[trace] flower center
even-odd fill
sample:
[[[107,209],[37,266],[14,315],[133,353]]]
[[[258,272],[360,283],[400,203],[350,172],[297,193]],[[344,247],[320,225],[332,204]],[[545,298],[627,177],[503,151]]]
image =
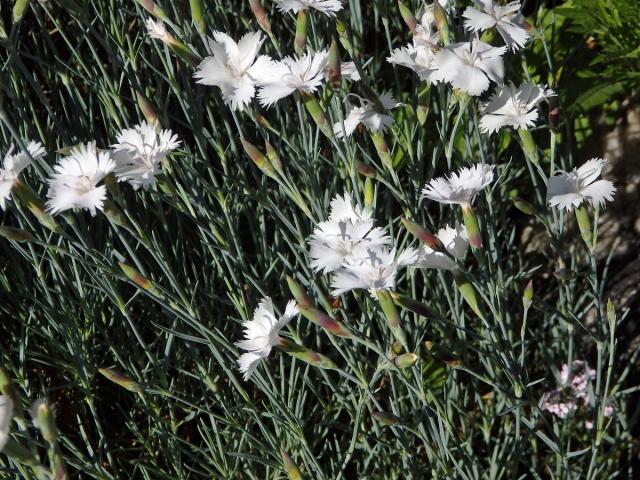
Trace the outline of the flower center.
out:
[[[75,192],[79,195],[83,195],[91,191],[94,187],[93,183],[88,176],[82,176],[77,178],[74,187]]]

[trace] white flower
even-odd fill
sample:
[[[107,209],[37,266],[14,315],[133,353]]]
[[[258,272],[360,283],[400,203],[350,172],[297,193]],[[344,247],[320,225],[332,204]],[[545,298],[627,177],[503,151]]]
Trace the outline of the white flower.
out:
[[[479,95],[488,88],[491,80],[497,83],[501,83],[504,75],[504,69],[502,56],[507,47],[493,47],[475,38],[470,42],[455,43],[447,46],[439,51],[433,60],[433,66],[438,70],[442,80],[449,82],[454,87],[473,96]]]
[[[537,105],[544,100],[557,94],[543,85],[537,85],[526,82],[517,88],[512,84],[508,84],[501,87],[495,92],[484,107],[480,125],[481,132],[492,133],[506,126],[510,126],[526,130],[534,125],[538,117]]]
[[[116,163],[116,176],[122,181],[127,181],[136,189],[142,187],[146,189],[155,184],[155,177],[159,172],[161,163],[171,151],[177,148],[180,144],[178,137],[169,130],[156,131],[155,127],[151,124],[145,122],[130,129],[125,129],[117,134],[117,144],[111,145],[114,152],[113,157]]]
[[[341,77],[349,81],[359,81],[361,78],[359,73],[356,67],[354,62],[341,62]],[[327,72],[328,75],[328,69]]]
[[[375,299],[375,290],[389,290],[395,288],[396,277],[399,269],[415,264],[419,257],[417,249],[406,249],[396,257],[396,250],[383,247],[378,248],[368,249],[365,254],[357,257],[348,257],[343,268],[335,272],[331,282],[332,296],[338,296],[346,292],[357,289],[367,289]]]
[[[471,167],[464,167],[460,169],[455,173],[451,173],[448,178],[442,177],[432,179],[425,187],[422,192],[422,196],[441,203],[450,204],[458,204],[464,206],[470,205],[476,193],[482,190],[492,182],[494,177],[494,166],[490,166],[485,164],[477,164]]]
[[[547,202],[552,206],[569,211],[578,206],[585,200],[595,207],[602,207],[606,201],[612,201],[616,189],[611,181],[605,180],[595,181],[608,161],[600,158],[593,158],[584,163],[581,167],[575,168],[569,172],[563,172],[549,178],[547,188]]]
[[[213,35],[214,39],[209,39],[209,45],[212,55],[205,58],[198,67],[193,77],[200,79],[196,83],[218,86],[221,90],[224,102],[231,105],[232,109],[242,110],[248,104],[255,94],[256,79],[266,73],[272,64],[272,60],[267,56],[258,56],[258,52],[264,42],[264,38],[260,32],[251,32],[244,35],[237,43],[225,33],[215,31]]]
[[[8,436],[10,431],[10,425],[13,414],[13,410],[14,406],[13,401],[9,396],[5,395],[0,395],[0,452],[2,451],[8,440]]]
[[[149,37],[153,39],[158,39],[165,43],[170,43],[172,39],[172,36],[167,30],[164,23],[161,21],[155,21],[150,17],[145,23]]]
[[[361,107],[349,106],[344,122],[338,122],[333,125],[333,131],[337,138],[342,138],[344,134],[348,137],[353,133],[357,126],[361,123],[370,131],[375,132],[383,132],[389,125],[393,124],[393,117],[385,112],[400,105],[390,95],[382,94],[379,98],[383,111],[377,111],[375,103],[366,99],[360,98]]]
[[[435,28],[435,19],[433,13],[433,4],[429,4],[421,17],[420,23],[416,25],[416,29],[413,38],[414,45],[419,46],[423,46],[431,48],[437,47],[439,39],[439,35]],[[448,0],[444,0],[444,5],[442,1],[439,3],[444,7]]]
[[[274,62],[259,80],[261,87],[258,96],[262,105],[268,107],[298,90],[302,92],[309,93],[315,92],[325,79],[328,59],[328,52],[324,50],[315,54],[308,53],[301,57],[286,57],[280,61]]]
[[[96,210],[102,210],[104,201],[106,197],[106,187],[97,185],[110,173],[115,169],[115,163],[107,151],[97,151],[95,142],[89,142],[73,149],[68,157],[63,158],[54,168],[55,172],[48,181],[49,185],[47,207],[53,214],[73,208],[85,208],[90,210],[91,214],[95,216]]]
[[[280,330],[286,326],[298,313],[296,302],[292,300],[288,302],[283,316],[279,318],[275,316],[273,304],[271,298],[267,297],[260,302],[253,315],[252,320],[244,322],[244,340],[237,342],[236,346],[248,352],[241,355],[237,362],[239,369],[244,375],[244,381],[248,380],[257,367],[260,361],[268,356],[272,348],[278,344]]]
[[[457,259],[463,260],[469,247],[469,239],[466,231],[460,224],[456,224],[455,228],[447,226],[439,230],[436,235],[450,255]],[[418,261],[415,266],[421,268],[429,268],[447,270],[452,271],[458,269],[457,263],[443,252],[436,251],[425,245],[422,245],[419,250],[419,256]]]
[[[510,2],[504,6],[494,5],[494,0],[476,0],[476,3],[483,9],[481,11],[473,7],[467,7],[463,13],[465,20],[464,25],[467,30],[477,32],[484,31],[490,28],[495,27],[510,49],[516,50],[524,46],[530,34],[523,28],[523,20],[519,12],[521,5],[518,1]]]
[[[343,196],[338,195],[332,200],[329,219],[318,224],[313,233],[309,238],[310,248],[311,266],[315,272],[322,271],[326,273],[339,269],[349,257],[365,254],[367,249],[389,244],[391,240],[383,228],[375,227],[371,211],[365,208],[359,209],[353,206],[351,197],[348,193]]]
[[[335,12],[340,11],[343,7],[340,0],[276,0],[278,10],[282,12],[290,12],[297,13],[300,11],[307,10],[311,8],[319,11],[331,17],[335,16]]]
[[[393,50],[387,60],[388,62],[406,67],[416,72],[421,80],[433,84],[443,79],[441,75],[434,64],[435,55],[429,46],[421,45],[417,45],[414,43]]]
[[[6,209],[6,201],[10,199],[12,188],[22,170],[31,164],[31,159],[40,159],[46,154],[45,150],[40,142],[31,141],[26,145],[26,150],[16,154],[12,154],[15,146],[10,147],[4,158],[3,167],[0,171],[0,207],[2,210]]]

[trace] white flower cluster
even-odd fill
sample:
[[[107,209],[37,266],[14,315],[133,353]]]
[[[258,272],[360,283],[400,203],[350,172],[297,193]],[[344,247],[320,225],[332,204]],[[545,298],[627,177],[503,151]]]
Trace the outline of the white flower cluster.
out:
[[[130,129],[125,129],[116,135],[117,143],[109,150],[99,150],[93,141],[72,148],[68,156],[62,158],[54,168],[54,172],[48,180],[47,209],[54,214],[67,210],[76,208],[89,210],[92,215],[103,208],[107,193],[106,186],[101,182],[113,172],[119,181],[126,181],[136,189],[142,187],[147,190],[154,185],[156,177],[161,168],[161,162],[181,144],[178,138],[169,130],[158,131],[153,125],[145,122]],[[3,167],[0,171],[0,208],[5,209],[13,187],[18,179],[18,174],[34,160],[42,158],[46,153],[44,148],[39,142],[28,142],[26,150],[12,156],[13,146],[5,156]]]

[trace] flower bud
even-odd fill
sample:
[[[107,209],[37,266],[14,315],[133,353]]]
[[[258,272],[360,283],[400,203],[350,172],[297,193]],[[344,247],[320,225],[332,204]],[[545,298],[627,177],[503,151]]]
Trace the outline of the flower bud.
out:
[[[523,295],[523,299],[522,299],[525,310],[529,309],[532,303],[533,293],[533,285],[532,280],[530,280],[524,290]]]
[[[445,249],[442,243],[437,236],[434,235],[419,225],[403,217],[401,221],[406,229],[413,235],[420,240],[426,245],[430,248],[437,251],[444,251]]]
[[[400,355],[393,358],[393,363],[399,368],[407,368],[412,366],[418,361],[418,356],[414,353],[407,353]]]
[[[374,419],[383,424],[389,426],[395,425],[400,423],[400,419],[392,413],[381,411],[374,411],[370,413]]]
[[[468,305],[470,306],[472,310],[479,318],[483,319],[484,317],[479,307],[476,291],[472,284],[459,272],[455,277],[456,284],[459,291]]]
[[[302,55],[304,53],[307,36],[308,20],[308,11],[303,9],[298,12],[296,21],[295,44],[294,42],[295,51],[298,55]]]
[[[513,205],[524,214],[530,215],[535,213],[535,209],[533,205],[529,202],[520,198],[521,197],[515,197],[513,200]]]
[[[472,248],[475,249],[482,248],[483,244],[482,242],[482,238],[475,213],[470,205],[462,205],[463,220],[469,238],[469,242]]]
[[[126,276],[137,285],[144,290],[147,291],[157,297],[163,297],[161,291],[149,280],[140,274],[137,270],[130,266],[122,262],[118,262],[118,264],[121,269]]]
[[[62,233],[62,229],[51,215],[45,211],[45,207],[36,194],[28,185],[19,180],[15,180],[13,187],[13,191],[16,195],[38,220],[42,225],[55,233]]]
[[[271,25],[266,12],[260,0],[249,0],[250,7],[261,29],[271,36],[271,32]]]
[[[432,2],[433,13],[438,30],[440,39],[444,45],[448,45],[450,42],[450,33],[448,25],[448,21],[446,12],[440,4],[438,0]]]
[[[393,169],[393,159],[390,154],[388,145],[383,135],[379,132],[370,132],[370,136],[374,144],[379,157],[384,165],[388,169]]]
[[[159,127],[158,116],[153,106],[144,95],[140,91],[136,91],[136,97],[138,105],[146,121],[151,124],[156,125],[156,127]]]
[[[244,139],[241,140],[242,145],[246,153],[249,157],[262,172],[270,178],[277,179],[277,174],[271,163],[269,161],[267,157],[261,152],[252,144]]]
[[[24,230],[12,227],[0,226],[0,236],[13,241],[21,243],[22,242],[33,242],[37,239],[30,233]]]
[[[334,90],[339,90],[341,83],[341,65],[340,54],[339,50],[338,43],[333,37],[329,51],[328,60],[328,77],[330,84]]]
[[[575,209],[575,214],[581,235],[583,240],[591,252],[595,251],[594,239],[592,231],[591,223],[589,215],[587,210],[584,206],[580,206]]]
[[[315,96],[309,93],[301,92],[301,97],[306,108],[318,127],[327,138],[333,139],[334,135],[332,127],[328,121],[323,110]],[[303,10],[299,13],[305,12]]]
[[[302,475],[300,471],[297,466],[286,452],[281,448],[280,451],[286,471],[290,480],[302,480]]]
[[[436,311],[430,307],[425,304],[418,301],[410,298],[406,296],[401,295],[396,292],[391,292],[391,296],[396,304],[402,307],[426,318],[439,319],[443,317]]]
[[[190,8],[193,22],[198,32],[202,35],[206,35],[206,25],[205,21],[204,10],[202,0],[189,0]]]
[[[412,34],[415,34],[417,25],[417,21],[413,14],[405,4],[400,0],[398,0],[398,7],[402,18]]]
[[[370,207],[374,204],[375,190],[373,180],[369,177],[365,178],[364,191],[364,203],[366,207]]]
[[[337,365],[328,357],[306,347],[295,343],[285,338],[279,337],[276,346],[280,349],[292,356],[304,362],[321,369],[336,369]]]
[[[356,160],[355,165],[357,172],[366,177],[375,177],[376,175],[375,169],[369,165],[366,164],[358,160]]]
[[[265,139],[265,149],[267,157],[276,170],[283,175],[283,166],[280,158],[277,152],[273,146],[269,141]]]
[[[400,316],[398,311],[389,292],[386,290],[377,289],[375,292],[388,324],[395,338],[408,350],[408,345],[405,333],[402,329],[400,323]]]
[[[152,0],[136,0],[138,4],[148,11],[152,15],[164,21],[168,21],[169,19],[164,10],[160,7]]]
[[[539,156],[538,152],[537,147],[533,138],[530,131],[521,128],[517,130],[522,144],[522,148],[526,158],[534,164],[536,165],[539,164]]]
[[[13,7],[12,14],[13,23],[16,24],[20,22],[23,18],[28,8],[29,4],[29,0],[16,0]]]
[[[288,286],[294,298],[299,306],[312,307],[313,309],[313,302],[301,285],[294,279],[290,276],[287,276],[287,280]]]
[[[112,382],[117,384],[129,391],[134,392],[139,392],[143,390],[142,386],[128,377],[116,370],[111,368],[99,368],[98,371],[99,373]]]
[[[616,316],[615,306],[612,300],[609,298],[607,302],[607,308],[606,310],[607,314],[607,318],[609,325],[610,330],[612,333],[615,329],[617,317]]]
[[[49,405],[44,400],[40,400],[35,403],[33,407],[33,411],[34,417],[37,421],[37,425],[40,430],[43,437],[48,443],[56,443],[57,430],[53,413]]]
[[[333,319],[323,312],[313,307],[298,304],[298,309],[303,316],[320,327],[332,334],[341,337],[350,338],[354,335],[339,322]]]

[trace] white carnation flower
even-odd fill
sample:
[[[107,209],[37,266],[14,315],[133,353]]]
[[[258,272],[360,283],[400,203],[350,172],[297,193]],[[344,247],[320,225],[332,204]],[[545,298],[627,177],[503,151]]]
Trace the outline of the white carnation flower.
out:
[[[347,258],[343,268],[335,272],[331,281],[332,295],[337,296],[349,291],[359,289],[367,289],[375,299],[375,290],[390,290],[395,287],[396,277],[400,269],[414,264],[418,261],[419,255],[418,250],[410,248],[397,255],[395,249],[390,249],[383,247],[368,249],[365,254]]]
[[[268,70],[258,79],[261,86],[258,96],[262,105],[268,107],[297,91],[308,93],[315,92],[325,79],[329,53],[325,50],[314,54],[308,53],[301,57],[286,57],[280,61],[274,62]]]
[[[439,51],[433,60],[433,67],[439,70],[439,77],[443,80],[450,83],[453,87],[474,96],[479,95],[489,88],[490,82],[502,83],[504,72],[504,68],[502,56],[506,51],[506,47],[493,47],[477,39],[470,42],[455,43],[447,46]]]
[[[275,315],[273,304],[271,298],[267,297],[260,302],[253,315],[252,320],[243,323],[244,331],[244,339],[235,344],[240,348],[247,351],[247,353],[242,354],[238,360],[238,366],[243,375],[244,381],[248,380],[255,370],[260,362],[270,354],[272,348],[277,345],[280,339],[279,333],[298,313],[296,302],[292,300],[288,302],[284,314],[279,318]]]
[[[334,17],[336,12],[341,10],[343,7],[340,0],[276,0],[277,8],[282,12],[288,12],[299,13],[297,12],[310,9],[314,9],[319,11],[330,17]]]
[[[97,151],[95,142],[89,142],[73,149],[69,156],[62,159],[54,168],[55,172],[48,181],[49,185],[47,207],[53,214],[73,208],[89,209],[92,215],[96,215],[96,210],[102,210],[104,201],[106,197],[106,187],[98,184],[110,173],[115,169],[115,163],[107,151]]]
[[[523,19],[519,12],[521,5],[519,1],[511,2],[503,6],[494,4],[494,0],[475,0],[481,10],[471,7],[467,7],[463,13],[465,20],[464,25],[467,30],[475,32],[481,32],[493,27],[495,27],[504,40],[508,47],[513,50],[517,50],[525,45],[529,37],[529,33],[523,28]]]
[[[492,182],[494,177],[494,166],[490,166],[485,164],[477,164],[471,167],[463,167],[456,172],[450,174],[448,178],[440,177],[430,180],[422,192],[422,196],[441,203],[450,204],[458,204],[462,206],[469,206],[474,198],[475,194],[482,190]]]
[[[0,171],[0,207],[2,210],[6,209],[6,203],[10,198],[12,189],[21,171],[31,164],[32,159],[40,159],[46,154],[45,150],[40,142],[31,141],[26,145],[26,150],[13,155],[14,145],[10,147],[3,160],[3,167]]]
[[[493,133],[506,126],[511,126],[517,129],[527,130],[534,125],[538,118],[538,112],[536,108],[539,103],[548,98],[556,95],[554,91],[543,86],[525,82],[517,88],[512,84],[507,84],[499,88],[491,97],[482,110],[482,117],[480,121],[480,130],[485,133]]]
[[[256,79],[267,73],[273,61],[267,56],[257,56],[265,37],[259,32],[251,32],[244,35],[237,44],[227,33],[215,31],[209,45],[212,55],[203,59],[193,77],[198,79],[197,83],[216,86],[221,89],[224,102],[234,109],[242,110],[251,100],[255,93]]]
[[[342,138],[344,134],[348,137],[352,134],[361,122],[369,131],[376,132],[384,132],[387,127],[393,123],[393,117],[385,112],[400,105],[390,95],[383,94],[378,98],[382,107],[382,111],[378,111],[374,102],[359,97],[362,106],[349,106],[344,122],[338,122],[334,124],[333,131],[337,138]]]
[[[136,189],[142,187],[146,189],[154,185],[156,175],[160,172],[161,163],[169,153],[180,145],[177,135],[173,134],[171,130],[162,130],[158,132],[152,124],[145,122],[130,129],[125,129],[117,134],[117,143],[111,146],[114,152],[113,157],[116,163],[115,173],[119,180],[126,181]]]
[[[456,224],[455,228],[447,226],[439,230],[436,235],[450,255],[457,259],[463,260],[469,247],[469,238],[466,231],[460,224]],[[421,268],[439,269],[452,271],[458,269],[457,263],[451,258],[442,252],[434,250],[423,244],[419,249],[419,255],[418,260],[415,266]]]
[[[602,207],[606,201],[612,201],[616,190],[612,182],[607,180],[595,180],[600,176],[602,169],[607,163],[606,159],[594,158],[569,172],[562,172],[549,178],[547,188],[547,203],[559,209],[571,210],[586,201],[595,207]]]
[[[434,64],[435,54],[429,46],[423,45],[417,45],[414,43],[393,50],[387,60],[390,63],[400,65],[408,68],[417,73],[420,79],[430,84],[434,84],[438,81],[442,80],[442,76]]]
[[[172,35],[167,31],[165,24],[160,20],[155,22],[152,18],[148,18],[145,24],[148,34],[150,38],[159,40],[165,43],[169,43],[172,39]]]
[[[339,269],[350,257],[364,254],[368,248],[372,248],[389,244],[391,240],[383,228],[375,227],[371,211],[365,208],[359,209],[353,206],[351,197],[348,193],[343,196],[336,196],[331,203],[331,212],[328,220],[320,222],[309,239],[310,248],[311,266],[316,272],[320,271],[327,273]]]

